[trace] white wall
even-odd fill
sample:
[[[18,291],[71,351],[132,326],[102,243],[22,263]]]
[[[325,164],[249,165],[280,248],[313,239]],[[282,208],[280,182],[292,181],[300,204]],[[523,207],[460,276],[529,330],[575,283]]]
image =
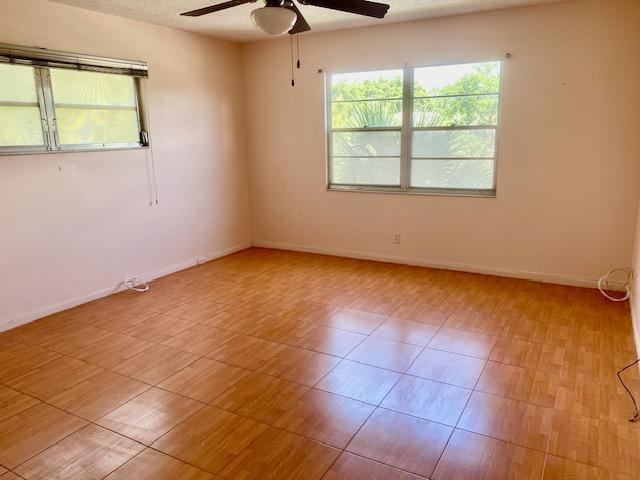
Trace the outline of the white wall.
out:
[[[236,45],[174,30],[39,0],[1,0],[0,5],[0,42],[149,62],[148,90],[151,131],[158,174],[159,206],[149,206],[148,151],[98,152],[0,157],[0,330],[113,290],[120,281],[131,276],[154,275],[192,264],[199,257],[210,257],[250,244],[249,210],[242,116],[240,53]]]
[[[598,0],[561,3],[301,36],[302,68],[294,88],[289,86],[289,45],[287,39],[243,45],[254,244],[319,251],[497,273],[593,287],[595,278],[614,266],[630,266],[636,205],[639,197],[640,103],[640,3],[635,0]],[[498,168],[498,191],[496,199],[398,195],[326,191],[323,77],[317,70],[339,71],[412,65],[425,65],[501,58],[506,51],[514,56],[504,64],[504,92]],[[393,232],[401,232],[402,244],[392,245]]]

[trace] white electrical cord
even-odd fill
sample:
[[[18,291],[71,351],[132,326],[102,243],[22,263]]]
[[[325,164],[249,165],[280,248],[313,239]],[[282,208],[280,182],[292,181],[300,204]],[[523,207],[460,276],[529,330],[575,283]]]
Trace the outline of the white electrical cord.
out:
[[[129,290],[130,290],[142,293],[149,290],[149,285],[138,278],[134,277],[123,282],[124,286]]]
[[[597,284],[599,289],[603,296],[612,301],[617,302],[625,301],[629,299],[631,292],[631,286],[633,275],[632,269],[628,268],[613,268],[599,279]],[[615,285],[616,288],[623,287],[626,293],[623,297],[612,297],[604,290],[611,290],[611,285]],[[618,272],[624,272],[624,280],[622,281],[618,280],[614,282],[611,278],[613,274]]]
[[[632,285],[633,271],[631,268],[614,268],[598,279],[598,288],[602,294],[609,300],[615,302],[622,302],[628,300],[630,297]],[[626,370],[639,363],[640,363],[640,357],[616,372],[618,379],[628,394],[632,401],[634,409],[633,414],[627,419],[631,422],[637,421],[640,417],[640,412],[634,395],[625,383],[621,374]],[[607,294],[605,290],[611,290],[610,285],[614,285],[618,289],[622,286],[626,292],[624,296],[620,297],[613,297]],[[618,272],[624,272],[619,276],[619,280],[612,280],[611,277]]]

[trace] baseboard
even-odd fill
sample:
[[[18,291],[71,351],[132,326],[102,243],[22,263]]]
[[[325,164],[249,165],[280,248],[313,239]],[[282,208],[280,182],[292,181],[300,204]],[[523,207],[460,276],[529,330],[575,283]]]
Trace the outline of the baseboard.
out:
[[[263,240],[255,240],[251,245],[257,247],[304,252],[375,261],[458,271],[514,278],[571,286],[591,288],[597,288],[597,279],[586,277],[537,272],[532,272],[506,268],[480,265],[474,265],[451,262],[445,262],[419,258],[337,249],[329,247],[320,247],[267,241]]]
[[[483,274],[523,279],[563,285],[592,288],[596,288],[598,280],[593,278],[536,272],[532,272],[498,267],[473,265],[383,254],[295,244],[257,240],[251,243],[241,244],[201,257],[199,261],[210,261],[248,248],[252,246],[274,249],[304,252],[383,262]],[[124,286],[120,284],[112,286],[36,311],[0,323],[0,332],[25,324],[42,317],[56,313],[123,290]],[[169,266],[160,270],[137,276],[144,281],[149,281],[197,265],[198,260],[191,260]],[[640,332],[635,331],[636,347],[640,353]]]
[[[22,325],[43,317],[107,296],[125,289],[124,285],[119,284],[114,286],[110,286],[100,290],[46,308],[41,310],[16,317],[0,323],[0,332]],[[229,255],[246,249],[251,247],[251,243],[246,243],[233,246],[198,258],[198,260],[192,260],[183,262],[166,267],[162,269],[136,276],[146,282],[195,266],[199,264]]]

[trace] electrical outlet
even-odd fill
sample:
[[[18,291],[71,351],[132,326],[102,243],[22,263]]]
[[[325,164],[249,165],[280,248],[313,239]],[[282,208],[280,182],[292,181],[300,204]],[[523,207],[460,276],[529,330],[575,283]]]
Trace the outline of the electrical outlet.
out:
[[[196,265],[200,265],[206,263],[206,259],[202,257],[200,257],[196,259]]]
[[[396,233],[394,234],[393,243],[396,244],[400,244],[400,233]]]

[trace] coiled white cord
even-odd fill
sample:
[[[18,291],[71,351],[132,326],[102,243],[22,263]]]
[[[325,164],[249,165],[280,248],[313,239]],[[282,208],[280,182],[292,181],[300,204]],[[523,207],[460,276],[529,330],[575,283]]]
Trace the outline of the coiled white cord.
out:
[[[129,290],[130,290],[142,293],[149,290],[149,285],[138,278],[134,277],[135,278],[128,279],[123,282],[124,286]]]
[[[611,301],[618,302],[626,301],[630,298],[633,273],[632,269],[628,268],[613,268],[599,279],[597,284],[599,289],[603,296],[604,296]],[[612,297],[604,290],[610,290],[612,285],[618,288],[623,287],[626,292],[623,297]],[[624,280],[612,280],[611,276],[618,272],[624,272]]]

